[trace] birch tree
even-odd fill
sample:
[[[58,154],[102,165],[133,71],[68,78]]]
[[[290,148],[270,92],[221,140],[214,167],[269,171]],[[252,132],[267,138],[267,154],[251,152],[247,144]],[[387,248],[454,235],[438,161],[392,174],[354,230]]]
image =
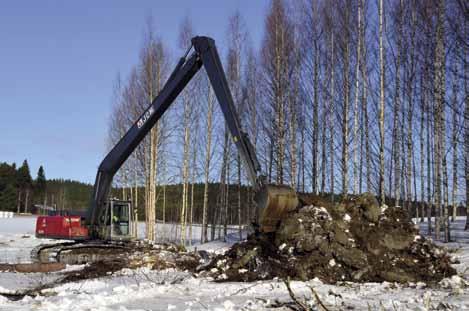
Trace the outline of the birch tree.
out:
[[[319,154],[320,149],[319,140],[320,135],[319,122],[320,102],[319,104],[320,92],[320,56],[322,29],[322,22],[320,18],[321,1],[307,0],[299,6],[298,10],[301,10],[299,32],[301,39],[302,60],[301,64],[304,68],[302,71],[302,78],[303,91],[308,104],[304,109],[306,113],[310,114],[308,118],[304,116],[305,122],[310,119],[311,124],[305,124],[305,129],[311,142],[311,174],[311,191],[316,194],[319,190]]]
[[[466,205],[466,219],[465,230],[469,230],[469,211],[469,146],[469,85],[469,62],[468,58],[469,52],[469,45],[465,44],[462,48],[464,51],[462,59],[463,59],[464,75],[463,73],[464,93],[464,116],[463,120],[464,136],[464,169],[465,183]],[[469,34],[469,24],[466,19],[464,26],[464,32],[466,39]]]
[[[350,101],[350,64],[351,36],[351,30],[350,26],[351,20],[350,14],[351,6],[349,2],[340,6],[340,17],[342,25],[340,29],[339,44],[341,54],[340,54],[342,62],[342,93],[343,97],[341,116],[341,130],[342,134],[341,145],[342,150],[341,155],[342,183],[342,193],[346,195],[349,190],[349,119],[350,107],[349,109]]]
[[[192,109],[191,111],[192,104],[190,90],[187,86],[181,95],[183,106],[183,148],[182,185],[183,183],[182,200],[182,204],[180,216],[181,232],[181,244],[186,245],[186,227],[189,208],[189,183],[190,161],[191,123]],[[192,37],[192,24],[188,17],[186,17],[181,24],[179,35],[179,46],[181,50],[185,50],[190,45],[190,41]]]
[[[229,19],[227,35],[228,41],[229,42],[228,47],[227,72],[227,77],[237,112],[240,117],[241,124],[243,124],[244,108],[242,105],[243,101],[242,100],[242,61],[244,50],[244,43],[247,39],[247,34],[245,29],[244,22],[239,12],[235,12]],[[236,160],[237,190],[237,205],[238,231],[241,240],[242,235],[242,202],[241,193],[242,171],[240,154],[234,149],[235,155],[233,158]]]
[[[151,19],[149,20],[145,42],[141,53],[140,74],[140,84],[143,90],[144,97],[144,101],[148,107],[161,90],[164,82],[164,73],[166,65],[166,59],[164,48],[160,39],[157,39],[152,29]],[[159,122],[150,130],[149,145],[147,180],[145,216],[146,216],[146,238],[152,241],[155,239],[156,213],[156,189],[157,167],[159,152],[160,127]]]
[[[402,171],[401,156],[401,152],[400,148],[402,143],[402,136],[400,132],[403,124],[400,122],[401,110],[403,110],[401,107],[401,58],[403,34],[403,2],[400,0],[395,13],[395,17],[397,30],[395,70],[395,77],[394,81],[395,87],[393,113],[392,146],[392,160],[391,164],[394,169],[391,169],[390,176],[391,180],[394,175],[394,180],[390,183],[391,189],[394,189],[393,195],[395,199],[396,205],[399,205],[401,192],[401,175]]]
[[[445,64],[444,27],[444,1],[440,1],[437,5],[437,21],[436,38],[434,74],[434,103],[435,107],[434,118],[434,134],[436,139],[435,154],[435,200],[438,217],[436,222],[435,235],[438,240],[440,237],[440,230],[443,213],[443,196],[444,186],[442,187],[444,180],[442,177],[446,168],[445,153],[445,119],[444,115],[445,95]],[[447,240],[449,231],[445,229],[445,240]],[[446,217],[444,221],[446,222]]]
[[[358,162],[359,144],[358,132],[359,110],[359,105],[358,107],[359,100],[360,80],[361,58],[361,46],[362,42],[361,38],[362,28],[362,1],[360,0],[358,1],[357,18],[357,30],[358,35],[356,63],[355,82],[354,114],[354,120],[353,135],[354,139],[353,156],[353,193],[356,194],[359,192],[359,179],[360,179],[358,170],[360,166]]]
[[[211,164],[212,135],[213,123],[212,119],[213,114],[214,102],[214,96],[209,83],[208,79],[206,79],[206,86],[207,110],[206,133],[205,155],[204,172],[204,177],[205,181],[203,199],[202,224],[201,242],[203,243],[207,242],[208,218],[208,203],[209,180]],[[214,231],[213,227],[211,231]]]
[[[384,6],[383,4],[384,0],[379,0],[378,8],[379,28],[379,46],[380,80],[380,85],[379,126],[380,139],[379,148],[379,195],[381,204],[385,204],[384,176],[385,172],[384,171],[384,157],[385,131],[384,127],[385,101],[385,70],[384,47],[383,41],[384,29]]]
[[[272,150],[275,157],[275,175],[276,183],[280,184],[284,184],[287,140],[287,106],[288,92],[290,83],[289,78],[289,73],[292,68],[293,40],[293,35],[294,27],[288,16],[284,2],[281,0],[272,0],[265,22],[265,28],[266,30],[261,51],[264,76],[264,85],[265,99],[269,106],[272,112],[272,122],[270,134],[272,141]]]
[[[260,159],[259,144],[258,144],[260,128],[259,115],[258,110],[261,103],[260,98],[259,83],[260,75],[259,62],[255,51],[252,46],[248,46],[247,49],[245,67],[245,76],[243,90],[243,98],[244,106],[246,110],[247,118],[246,117],[247,130],[252,144],[257,153],[257,155]],[[256,205],[254,209],[250,209],[249,218],[252,222],[257,222],[257,217],[259,213]],[[250,208],[254,207],[253,197],[254,193],[251,186],[249,189],[249,204]]]

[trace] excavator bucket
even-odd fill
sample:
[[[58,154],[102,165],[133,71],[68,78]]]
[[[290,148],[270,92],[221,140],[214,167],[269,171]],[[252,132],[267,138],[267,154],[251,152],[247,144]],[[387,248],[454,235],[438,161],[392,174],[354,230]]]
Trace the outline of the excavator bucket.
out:
[[[260,217],[259,221],[260,227],[260,231],[266,233],[275,232],[281,219],[283,219],[287,212],[295,210],[299,203],[298,197],[295,191],[291,187],[283,185],[267,185],[257,192],[255,200],[260,211]]]

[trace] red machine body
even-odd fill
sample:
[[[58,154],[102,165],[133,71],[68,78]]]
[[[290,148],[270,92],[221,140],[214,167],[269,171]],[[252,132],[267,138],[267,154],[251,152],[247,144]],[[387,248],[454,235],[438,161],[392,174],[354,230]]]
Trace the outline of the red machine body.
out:
[[[89,238],[88,230],[89,229],[82,224],[82,218],[79,216],[38,216],[36,223],[36,237],[41,238],[61,239],[80,240],[85,240]]]

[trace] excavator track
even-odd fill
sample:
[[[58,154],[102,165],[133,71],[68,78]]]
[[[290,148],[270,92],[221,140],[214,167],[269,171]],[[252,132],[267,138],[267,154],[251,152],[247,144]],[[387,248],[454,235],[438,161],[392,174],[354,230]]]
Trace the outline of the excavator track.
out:
[[[34,262],[45,263],[57,262],[67,264],[82,264],[122,257],[129,253],[133,248],[131,243],[119,242],[85,241],[87,242],[78,241],[74,242],[68,242],[52,244],[42,244],[34,248],[31,252],[31,257]]]

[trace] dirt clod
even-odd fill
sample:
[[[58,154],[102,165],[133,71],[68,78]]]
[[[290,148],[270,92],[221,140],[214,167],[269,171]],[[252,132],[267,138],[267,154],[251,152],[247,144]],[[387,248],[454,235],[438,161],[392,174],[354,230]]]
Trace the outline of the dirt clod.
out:
[[[262,234],[249,236],[247,241],[236,244],[225,254],[216,256],[209,264],[203,267],[202,275],[209,275],[220,281],[248,281],[271,279],[275,277],[308,280],[317,277],[326,282],[333,283],[341,281],[370,282],[370,281],[413,282],[423,281],[428,283],[437,282],[444,278],[455,274],[455,270],[450,266],[450,257],[447,253],[427,239],[418,235],[418,231],[403,207],[380,207],[375,197],[369,193],[363,195],[350,197],[337,204],[332,204],[317,196],[301,195],[300,200],[303,205],[299,210],[291,212],[281,222],[275,234],[270,235]]]

